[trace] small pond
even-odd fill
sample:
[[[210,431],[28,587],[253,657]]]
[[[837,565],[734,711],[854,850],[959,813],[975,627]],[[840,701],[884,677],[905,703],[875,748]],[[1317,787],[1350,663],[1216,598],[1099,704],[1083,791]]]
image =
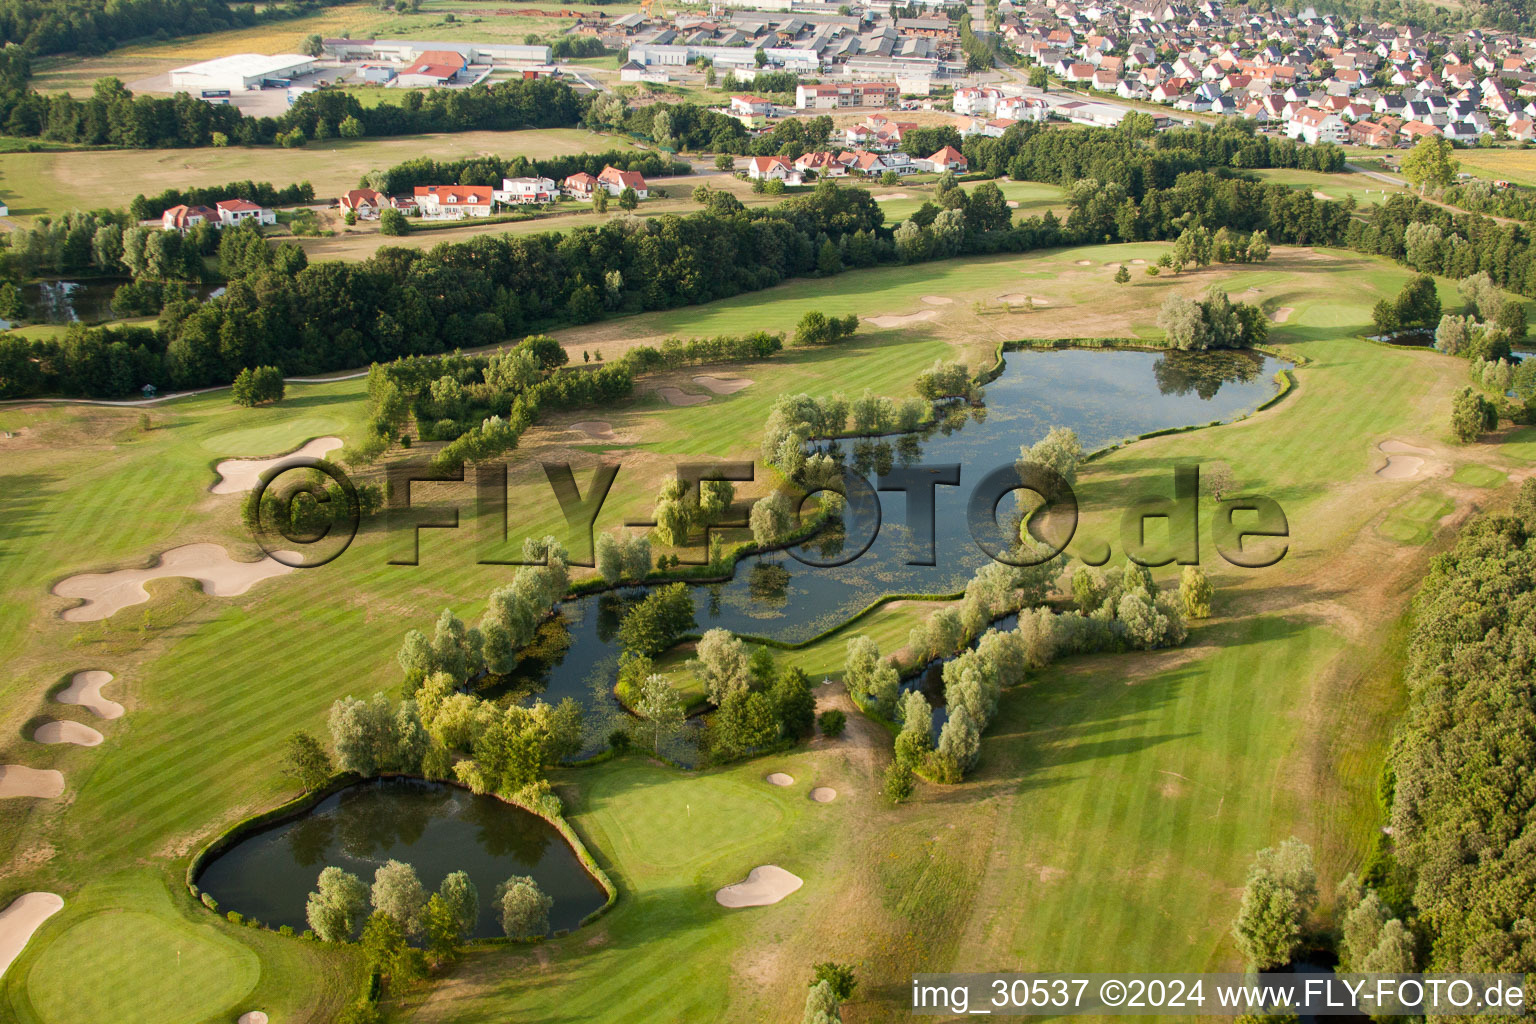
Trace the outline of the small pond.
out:
[[[31,282],[22,286],[22,297],[27,319],[36,323],[63,324],[77,321],[87,324],[94,324],[116,319],[111,303],[118,288],[129,282],[129,278],[103,278],[84,281],[44,280]],[[215,291],[221,290],[208,285],[189,284],[185,286],[191,295],[204,301]]]
[[[480,917],[472,936],[487,937],[504,934],[490,904],[497,886],[513,875],[531,875],[554,901],[549,918],[553,930],[570,929],[606,901],[606,893],[586,871],[565,839],[543,819],[489,796],[478,796],[456,787],[409,778],[363,782],[330,796],[296,818],[250,834],[210,861],[195,881],[218,901],[221,911],[234,910],[274,928],[289,924],[297,931],[306,930],[305,905],[322,869],[333,865],[354,874],[371,886],[375,870],[393,858],[413,865],[429,893],[435,890],[447,874],[466,870],[480,894]]]

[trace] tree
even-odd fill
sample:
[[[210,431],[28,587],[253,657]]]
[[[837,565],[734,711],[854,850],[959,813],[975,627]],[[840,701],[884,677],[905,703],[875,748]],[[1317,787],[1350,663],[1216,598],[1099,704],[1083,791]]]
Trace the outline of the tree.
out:
[[[798,739],[808,737],[814,729],[815,713],[815,699],[807,675],[795,665],[784,670],[774,682],[769,696],[785,735]]]
[[[826,343],[829,339],[828,323],[825,314],[815,310],[804,313],[797,326],[795,336],[795,345],[817,345]]]
[[[720,705],[728,694],[749,688],[748,657],[744,643],[728,630],[716,628],[707,631],[697,642],[693,670],[703,683],[706,696],[713,704]]]
[[[553,905],[553,899],[543,893],[535,880],[530,876],[514,876],[498,886],[494,902],[500,922],[506,935],[511,938],[528,940],[541,937],[549,932],[549,912]]]
[[[1022,461],[1047,467],[1058,473],[1069,484],[1076,484],[1078,466],[1084,455],[1084,451],[1075,431],[1065,427],[1054,427],[1040,441],[1021,451]]]
[[[1169,343],[1176,348],[1186,350],[1197,350],[1206,348],[1208,344],[1208,334],[1202,308],[1198,302],[1176,293],[1170,293],[1161,306],[1157,320],[1157,325],[1165,330]]]
[[[358,878],[336,866],[326,866],[319,875],[317,891],[310,893],[306,903],[306,920],[321,942],[346,942],[355,934],[367,911],[368,887]]]
[[[330,778],[334,770],[330,757],[317,740],[307,732],[301,731],[291,734],[285,745],[282,773],[300,784],[303,790],[307,792],[324,785]]]
[[[620,193],[618,197],[618,204],[621,209],[627,211],[631,211],[637,208],[639,201],[638,194],[634,188],[626,186]]]
[[[894,804],[900,804],[910,797],[915,788],[915,775],[911,767],[899,760],[893,760],[887,767],[883,775],[882,788],[883,795]]]
[[[818,724],[823,734],[830,738],[836,738],[841,736],[846,726],[846,716],[843,711],[836,709],[830,709],[821,713],[818,718]]]
[[[682,697],[664,676],[652,673],[643,683],[635,710],[644,720],[645,727],[653,734],[653,752],[658,754],[662,740],[682,724],[685,714]]]
[[[616,584],[623,578],[624,572],[621,544],[612,533],[604,533],[597,536],[594,548],[595,567],[605,582]]]
[[[846,1002],[851,998],[857,986],[854,967],[850,964],[841,964],[831,961],[817,963],[813,966],[814,978],[809,986],[814,988],[817,984],[824,982],[829,986],[834,997],[840,1002]]]
[[[1372,311],[1372,319],[1377,337],[1385,337],[1396,333],[1401,329],[1401,324],[1396,303],[1388,299],[1382,299],[1377,302]]]
[[[407,945],[405,934],[399,923],[387,914],[375,912],[367,919],[361,940],[366,964],[388,977],[392,985],[402,986],[425,976],[426,966],[422,951]]]
[[[598,188],[593,194],[594,211],[598,213],[606,213],[608,208],[609,194],[606,189]]]
[[[777,738],[779,725],[771,703],[764,693],[738,690],[727,695],[710,722],[710,737],[713,748],[727,757],[734,756],[767,746]]]
[[[1470,443],[1477,440],[1481,435],[1496,428],[1498,417],[1496,406],[1471,387],[1463,387],[1453,398],[1451,425],[1453,436],[1462,443]]]
[[[1129,283],[1130,279],[1130,273],[1125,265],[1121,263],[1114,277],[1114,282],[1122,284]]]
[[[729,173],[734,171],[735,165],[735,159],[733,155],[723,153],[716,156],[714,164],[717,170]]]
[[[813,982],[808,992],[801,1024],[841,1024],[840,1003],[828,982],[823,979]]]
[[[749,524],[752,531],[755,544],[760,548],[766,549],[778,544],[788,535],[792,527],[793,515],[788,498],[780,492],[776,491],[754,502],[749,517]]]
[[[1240,952],[1251,969],[1262,971],[1287,964],[1300,944],[1300,923],[1302,915],[1295,895],[1270,874],[1258,874],[1250,879],[1244,893],[1233,931]]]
[[[650,657],[666,650],[680,635],[694,625],[694,604],[692,595],[687,586],[679,582],[655,589],[639,604],[629,610],[620,624],[619,636],[625,650]]]
[[[319,57],[323,51],[323,40],[321,36],[317,34],[311,34],[306,36],[301,45],[301,52],[306,55],[313,57]]]
[[[373,909],[390,917],[398,923],[406,935],[420,935],[424,922],[424,911],[427,900],[426,893],[414,868],[409,864],[392,859],[376,870],[371,896]]]
[[[407,234],[410,230],[410,226],[404,214],[398,210],[391,207],[382,211],[379,218],[379,233],[388,236],[401,236]]]
[[[1205,573],[1199,566],[1187,565],[1182,568],[1179,590],[1180,601],[1187,618],[1205,618],[1210,616],[1213,589]]]
[[[466,935],[474,929],[479,916],[479,899],[478,890],[466,872],[461,870],[448,874],[441,883],[437,894],[451,911],[458,926],[460,936]]]
[[[1421,137],[1401,163],[1401,174],[1412,184],[1419,188],[1421,195],[1429,188],[1441,189],[1449,185],[1455,178],[1459,170],[1459,162],[1452,157],[1451,141],[1438,134]]]

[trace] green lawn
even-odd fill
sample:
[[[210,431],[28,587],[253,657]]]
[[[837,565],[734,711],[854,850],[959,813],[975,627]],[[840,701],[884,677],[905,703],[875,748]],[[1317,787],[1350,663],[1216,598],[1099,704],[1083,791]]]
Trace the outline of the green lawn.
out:
[[[643,379],[635,400],[556,418],[529,433],[513,462],[513,522],[536,533],[559,520],[538,462],[570,457],[580,481],[597,457],[561,427],[599,416],[612,424],[625,465],[597,528],[608,529],[651,503],[659,480],[680,457],[753,458],[766,412],[780,391],[909,394],[915,372],[942,355],[981,364],[1002,337],[1149,334],[1163,297],[1220,283],[1244,300],[1295,310],[1271,340],[1311,357],[1296,392],[1268,411],[1229,426],[1142,441],[1088,466],[1081,477],[1082,539],[1119,545],[1119,512],[1130,497],[1166,491],[1177,461],[1227,462],[1244,488],[1275,497],[1291,521],[1290,555],[1273,571],[1238,570],[1210,557],[1218,614],[1177,652],[1068,660],[1007,693],[975,778],[893,810],[875,796],[888,738],[860,720],[847,737],[718,771],[686,774],[633,757],[557,777],[576,827],[621,888],[618,906],[595,925],[537,950],[506,946],[475,952],[443,987],[412,996],[397,1017],[430,1021],[601,1020],[622,992],[626,1021],[793,1019],[811,962],[831,958],[857,963],[862,981],[849,1021],[895,1016],[911,971],[992,966],[1198,970],[1235,964],[1227,927],[1251,852],[1295,832],[1317,845],[1325,890],[1358,862],[1380,824],[1374,788],[1399,696],[1371,660],[1401,609],[1370,589],[1385,564],[1407,573],[1423,556],[1366,527],[1395,515],[1429,530],[1441,513],[1443,479],[1393,486],[1374,477],[1382,439],[1443,443],[1465,365],[1445,355],[1358,342],[1373,302],[1402,288],[1406,270],[1342,251],[1278,250],[1272,262],[1113,285],[1111,264],[1156,257],[1160,244],[1067,250],[872,270],[801,282],[700,308],[664,311],[560,332],[571,352],[600,347],[610,358],[637,339],[790,329],[807,309],[874,316],[936,309],[935,317],[884,330],[866,322],[849,345]],[[292,386],[281,406],[241,411],[221,392],[154,406],[147,434],[135,409],[47,405],[0,408],[9,438],[0,461],[0,689],[6,760],[65,772],[64,800],[0,804],[0,850],[12,868],[2,897],[44,888],[67,900],[0,983],[0,1001],[17,1020],[54,1023],[65,992],[85,1019],[104,1001],[163,1008],[159,1019],[224,1020],[257,1007],[284,1021],[323,1021],[359,982],[353,959],[322,947],[226,924],[191,902],[179,884],[190,855],[227,824],[294,794],[278,770],[280,744],[297,728],[323,735],[331,700],[397,688],[399,638],[447,607],[473,621],[506,569],[482,565],[468,531],[423,530],[420,566],[389,565],[390,546],[374,524],[331,566],[261,583],[241,598],[213,598],[178,580],[153,584],[154,599],[97,624],[64,624],[48,588],[68,574],[134,565],[171,546],[210,540],[252,559],[232,498],[207,495],[218,458],[273,455],[319,435],[360,436],[363,380]],[[40,748],[19,738],[33,716],[85,716],[45,700],[50,684],[87,666],[117,674],[107,694],[127,706],[98,748]],[[892,651],[931,607],[900,604],[801,652],[779,654],[818,677],[838,672],[848,632],[867,632]],[[724,912],[712,892],[769,862],[805,878],[805,889],[776,907]],[[699,392],[693,374],[749,376],[751,388],[678,409],[653,396],[656,382]],[[970,306],[1023,288],[1051,304],[1027,316],[977,317]],[[135,959],[104,953],[108,920],[156,946]],[[173,985],[167,946],[193,951],[192,982]],[[1485,465],[1536,445],[1520,434],[1477,455]],[[420,492],[473,502],[472,485],[431,484]],[[810,804],[807,787],[827,783],[841,794],[833,805]],[[771,770],[793,774],[796,785],[780,791],[760,781]]]
[[[1362,174],[1346,173],[1325,173],[1292,169],[1258,169],[1249,172],[1268,182],[1279,182],[1314,193],[1319,193],[1325,198],[1332,200],[1355,199],[1357,209],[1380,204],[1392,195],[1404,193],[1409,190],[1373,179]]]
[[[1482,465],[1468,464],[1457,469],[1454,473],[1452,478],[1457,483],[1482,489],[1499,487],[1503,485],[1507,479],[1507,474],[1494,468]]]

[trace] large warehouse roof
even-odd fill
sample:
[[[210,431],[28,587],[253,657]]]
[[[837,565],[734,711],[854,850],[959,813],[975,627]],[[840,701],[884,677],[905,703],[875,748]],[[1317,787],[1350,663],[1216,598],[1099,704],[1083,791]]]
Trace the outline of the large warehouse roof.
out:
[[[173,77],[181,75],[231,79],[238,78],[252,79],[267,76],[282,76],[283,72],[313,64],[314,58],[298,54],[265,55],[252,53],[243,53],[212,59],[172,70]]]

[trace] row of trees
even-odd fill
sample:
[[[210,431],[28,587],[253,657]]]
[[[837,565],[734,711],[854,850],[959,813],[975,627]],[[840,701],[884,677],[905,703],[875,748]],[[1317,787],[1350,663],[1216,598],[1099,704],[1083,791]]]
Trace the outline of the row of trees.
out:
[[[1156,323],[1165,330],[1169,344],[1180,350],[1247,348],[1263,343],[1268,338],[1268,320],[1260,306],[1241,302],[1233,303],[1226,292],[1213,284],[1203,299],[1195,300],[1178,293],[1170,293],[1160,309]]]
[[[692,165],[686,161],[675,161],[655,152],[627,149],[585,154],[574,154],[534,160],[520,154],[510,157],[483,155],[448,161],[422,156],[385,169],[369,171],[360,181],[360,186],[388,193],[406,191],[418,185],[451,184],[500,187],[502,180],[509,177],[538,176],[560,181],[573,174],[585,172],[594,176],[610,165],[622,170],[637,172],[649,178],[686,175],[692,172]]]
[[[128,216],[135,222],[159,217],[165,210],[180,204],[211,206],[222,200],[241,198],[265,206],[295,205],[313,202],[315,198],[314,188],[308,181],[279,187],[267,182],[244,180],[217,186],[196,186],[178,189],[168,188],[155,196],[147,197],[142,194],[135,196],[128,208]]]

